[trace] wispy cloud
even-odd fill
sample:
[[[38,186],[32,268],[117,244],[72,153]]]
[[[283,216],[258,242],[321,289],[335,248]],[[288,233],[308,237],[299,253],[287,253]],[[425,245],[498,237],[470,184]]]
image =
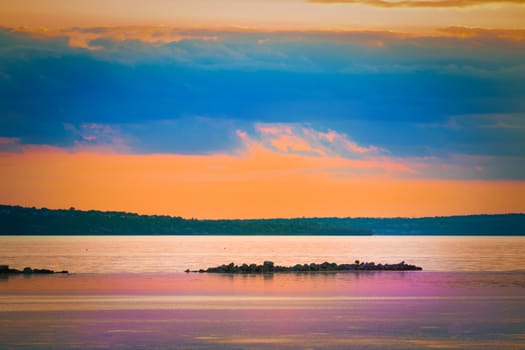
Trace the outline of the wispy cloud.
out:
[[[492,42],[493,44],[499,41],[506,42],[525,43],[525,29],[505,29],[483,28],[476,27],[454,26],[436,29],[436,32],[446,36],[456,37],[457,38],[470,40],[475,39],[482,42],[479,44]]]
[[[258,169],[274,170],[279,169],[287,169],[300,172],[310,171],[325,173],[335,177],[370,176],[379,176],[383,175],[403,177],[403,174],[412,174],[416,172],[405,160],[388,156],[384,151],[374,146],[362,146],[351,140],[345,135],[332,130],[326,131],[320,131],[304,125],[288,123],[256,123],[254,127],[254,134],[238,130],[238,134],[244,144],[245,151],[241,154],[250,159],[257,159]]]
[[[18,27],[13,29],[14,32],[27,33],[37,38],[49,38],[64,37],[68,39],[69,47],[83,48],[91,50],[99,50],[105,48],[99,40],[110,40],[119,42],[128,41],[138,41],[151,44],[165,44],[187,40],[192,40],[213,41],[219,38],[212,33],[185,30],[166,26],[111,26],[109,27],[80,27],[58,28],[34,27]]]
[[[463,7],[506,3],[510,4],[521,5],[525,4],[525,1],[521,0],[308,0],[309,2],[316,3],[323,3],[327,4],[334,3],[338,3],[361,4],[379,7],[390,8],[407,7],[430,8],[440,8]]]
[[[254,128],[258,132],[257,136],[261,143],[277,151],[285,153],[299,153],[317,155],[336,155],[348,158],[357,158],[365,155],[378,154],[379,148],[375,146],[362,146],[351,140],[344,134],[339,133],[333,130],[324,131],[320,131],[304,125],[297,124],[261,123],[257,123]]]

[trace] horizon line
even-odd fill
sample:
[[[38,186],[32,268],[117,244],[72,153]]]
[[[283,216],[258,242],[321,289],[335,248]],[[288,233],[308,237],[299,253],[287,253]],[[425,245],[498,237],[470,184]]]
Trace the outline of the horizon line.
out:
[[[26,206],[14,204],[6,204],[0,203],[0,207],[16,207],[25,209],[63,211],[93,212],[110,213],[119,213],[150,217],[161,216],[161,217],[180,218],[187,220],[212,221],[239,221],[262,220],[284,220],[307,219],[417,219],[438,218],[487,216],[502,216],[525,215],[525,212],[505,212],[483,213],[457,214],[429,216],[307,216],[285,217],[261,217],[239,218],[213,218],[185,217],[176,215],[164,214],[148,214],[136,212],[121,210],[84,209],[79,209],[73,206],[66,208],[55,208],[31,206]]]

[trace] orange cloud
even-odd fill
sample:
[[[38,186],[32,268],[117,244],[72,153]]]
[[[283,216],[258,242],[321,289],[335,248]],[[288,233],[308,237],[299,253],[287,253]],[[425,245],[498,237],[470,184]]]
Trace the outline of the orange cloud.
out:
[[[304,152],[319,155],[332,155],[345,156],[368,155],[377,153],[379,149],[374,146],[364,147],[348,139],[346,135],[338,133],[332,130],[325,132],[319,131],[312,128],[295,124],[282,124],[260,123],[254,126],[259,133],[259,138],[261,143],[268,146],[272,146],[276,149],[282,152]]]
[[[509,40],[521,42],[521,41],[525,41],[525,29],[499,29],[481,28],[477,28],[457,26],[452,26],[454,27],[441,28],[437,30],[438,32],[455,37],[466,39],[479,38],[486,39]]]
[[[219,39],[216,35],[185,31],[180,29],[164,26],[114,26],[112,27],[96,27],[82,28],[78,27],[66,28],[25,27],[20,27],[13,29],[16,32],[27,33],[39,38],[45,38],[66,37],[71,47],[85,48],[91,50],[96,50],[102,47],[93,43],[97,39],[108,39],[116,41],[129,41],[133,40],[156,44],[156,43],[163,44],[188,40],[202,40],[207,41]]]
[[[283,142],[283,148],[273,147],[275,142],[282,142],[282,135],[277,138],[258,140],[250,137],[245,133],[239,133],[246,146],[241,158],[235,157],[231,159],[234,171],[259,173],[264,172],[270,174],[276,172],[294,174],[300,174],[306,172],[317,172],[339,177],[379,176],[387,174],[403,173],[410,174],[415,171],[399,160],[384,157],[378,158],[355,159],[347,158],[327,149],[317,148],[309,144],[305,140],[290,134],[289,143]]]
[[[394,0],[390,1],[384,0],[309,0],[309,2],[316,3],[324,3],[328,4],[333,3],[340,3],[361,4],[379,7],[389,8],[404,7],[416,7],[439,8],[461,7],[480,6],[478,5],[498,4],[504,3],[520,5],[525,4],[525,1],[521,0],[400,0],[398,1]]]
[[[383,49],[390,44],[403,42],[409,45],[435,45],[439,48],[439,40],[448,40],[452,38],[466,39],[464,45],[487,46],[492,47],[496,42],[500,44],[523,45],[525,41],[525,29],[500,29],[476,27],[458,26],[439,27],[431,29],[414,31],[356,30],[345,29],[329,30],[266,30],[235,28],[231,27],[218,29],[202,28],[183,28],[164,26],[145,26],[83,27],[57,28],[33,27],[20,27],[8,29],[14,32],[29,34],[35,38],[66,38],[70,47],[83,48],[90,50],[99,50],[104,49],[102,42],[97,44],[97,40],[109,40],[117,42],[132,41],[139,41],[153,45],[164,44],[186,40],[217,41],[239,34],[267,34],[281,40],[299,41],[306,40],[315,41],[319,40],[346,43],[351,42],[368,48]]]

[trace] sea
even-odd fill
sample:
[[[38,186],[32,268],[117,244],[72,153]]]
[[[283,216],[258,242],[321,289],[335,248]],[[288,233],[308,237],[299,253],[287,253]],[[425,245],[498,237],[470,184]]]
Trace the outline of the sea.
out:
[[[20,269],[26,267],[68,270],[68,274],[0,277],[0,349],[525,349],[525,237],[466,236],[0,236],[0,264]],[[328,262],[345,263],[362,262],[397,263],[402,261],[423,267],[423,271],[397,272],[357,272],[289,273],[258,275],[237,275],[184,272],[232,262],[261,264],[268,259],[278,265]]]

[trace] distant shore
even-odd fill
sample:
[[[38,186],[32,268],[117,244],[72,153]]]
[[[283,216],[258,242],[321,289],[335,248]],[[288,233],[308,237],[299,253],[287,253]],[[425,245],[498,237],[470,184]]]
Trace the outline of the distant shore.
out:
[[[519,236],[525,235],[525,214],[476,215],[420,218],[338,218],[334,217],[316,218],[290,218],[227,220],[211,220],[187,219],[175,216],[145,215],[124,212],[66,209],[27,208],[18,206],[0,205],[0,235],[269,235],[311,235],[324,236],[339,235],[343,236],[392,235],[509,235]]]

